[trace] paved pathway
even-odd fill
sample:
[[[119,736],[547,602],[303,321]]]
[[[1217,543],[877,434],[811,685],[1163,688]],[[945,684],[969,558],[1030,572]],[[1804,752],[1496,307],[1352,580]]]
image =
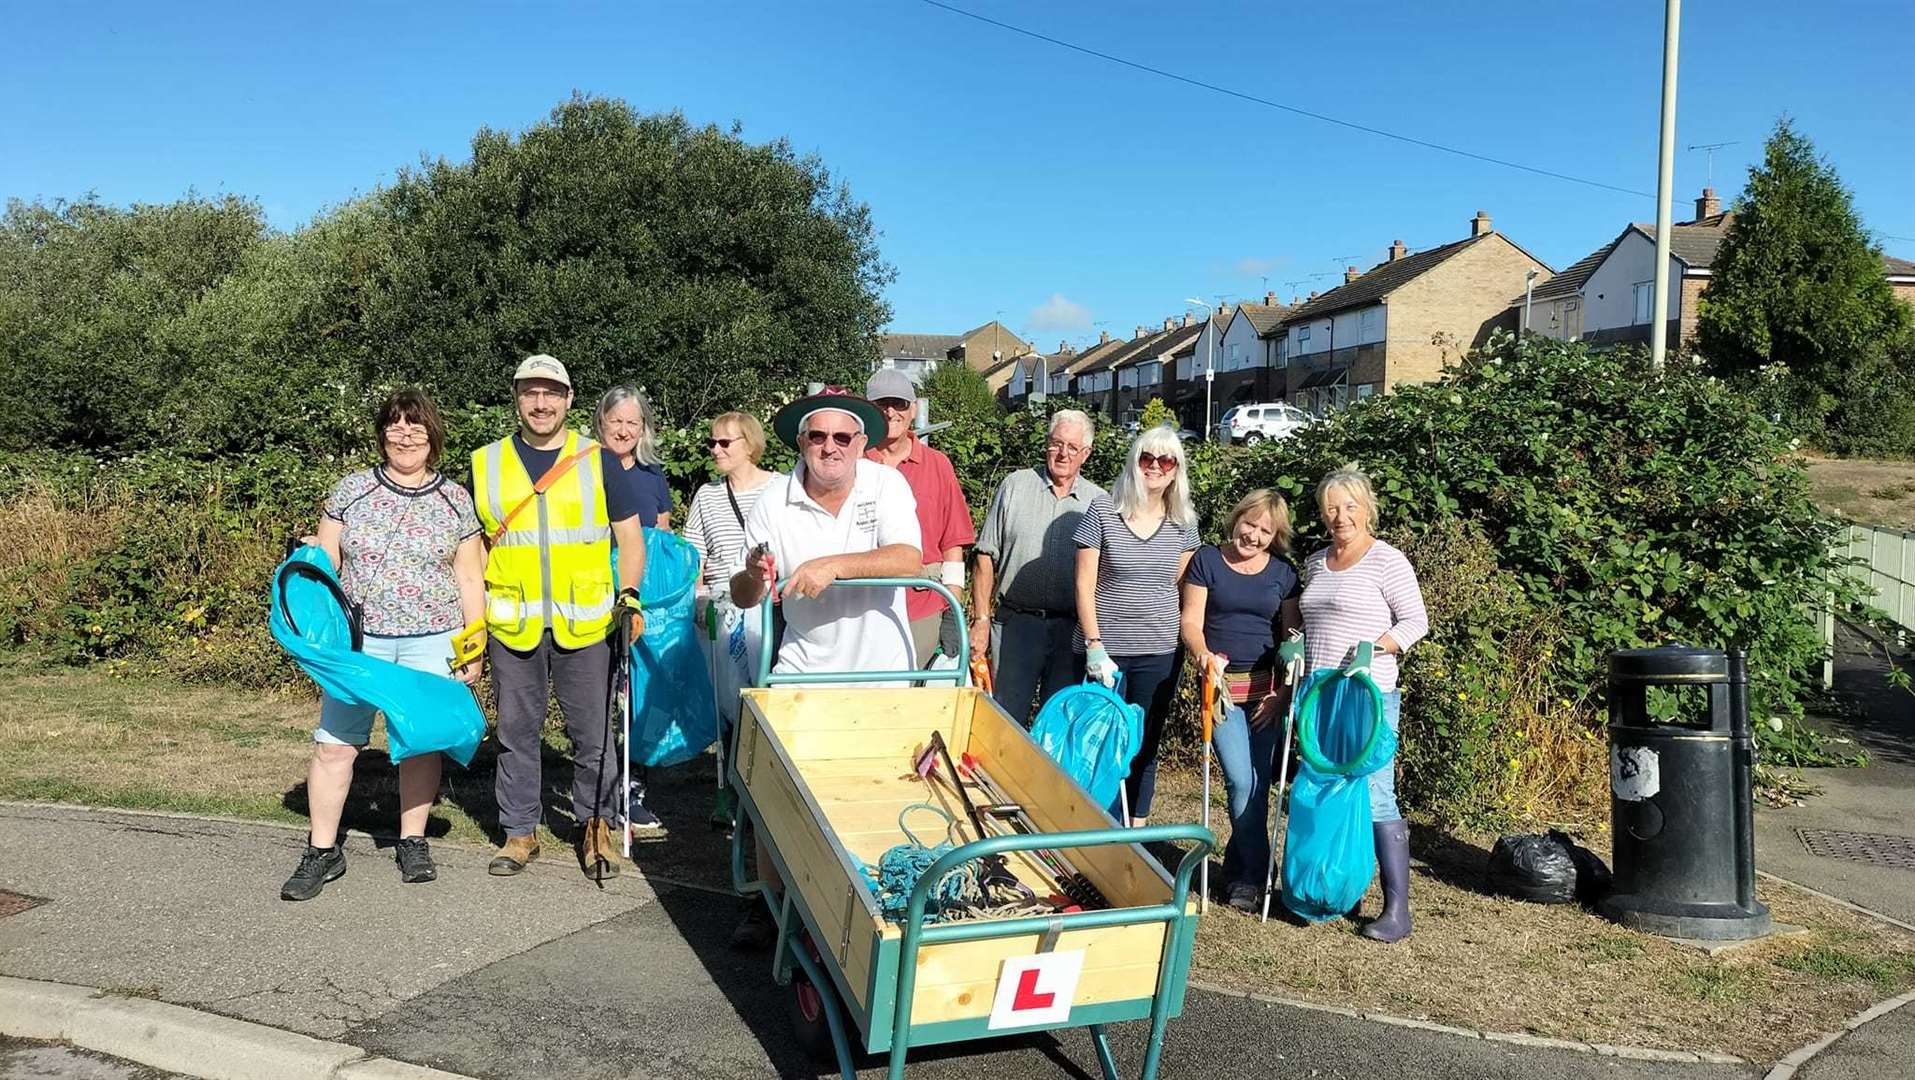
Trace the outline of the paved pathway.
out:
[[[0,920],[0,974],[116,988],[361,1046],[389,1057],[490,1078],[817,1076],[790,1043],[783,995],[769,982],[767,957],[738,955],[725,947],[737,901],[705,891],[623,877],[601,892],[563,858],[547,858],[517,880],[487,878],[484,851],[448,848],[441,853],[442,879],[427,886],[402,886],[387,854],[360,837],[349,842],[349,874],[306,905],[278,901],[276,887],[297,857],[300,834],[275,826],[0,805],[0,888],[48,898],[49,903]],[[1163,1076],[1577,1080],[1600,1077],[1748,1078],[1760,1072],[1746,1067],[1648,1064],[1551,1049],[1527,1048],[1192,991],[1186,1015],[1172,1026]],[[913,1077],[1083,1078],[1094,1065],[1085,1035],[1068,1032],[914,1057]],[[1141,1054],[1140,1024],[1113,1030],[1120,1064],[1135,1070]]]
[[[183,1077],[119,1059],[70,1047],[8,1038],[0,1035],[0,1080],[188,1080]]]

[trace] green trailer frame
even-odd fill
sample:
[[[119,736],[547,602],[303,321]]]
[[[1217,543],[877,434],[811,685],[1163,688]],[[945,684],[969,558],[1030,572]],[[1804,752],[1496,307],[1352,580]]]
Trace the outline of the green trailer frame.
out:
[[[797,887],[776,888],[767,881],[746,876],[743,828],[734,828],[731,853],[734,888],[742,895],[761,897],[778,925],[772,977],[782,987],[792,982],[794,964],[817,991],[843,1080],[855,1080],[851,1024],[855,1025],[868,1052],[888,1052],[888,1078],[902,1080],[910,1048],[1073,1027],[1087,1027],[1105,1080],[1119,1080],[1105,1030],[1106,1024],[1146,1019],[1151,1023],[1141,1077],[1150,1080],[1158,1073],[1168,1020],[1181,1013],[1199,915],[1189,902],[1190,880],[1215,846],[1214,836],[1200,825],[1166,825],[991,836],[959,846],[938,859],[914,887],[898,944],[877,951],[871,973],[870,1010],[848,1018],[858,999],[847,974],[829,949],[814,951],[806,942],[825,939],[818,919]],[[939,944],[1035,936],[1041,953],[1066,932],[1161,923],[1165,927],[1154,992],[1147,997],[1075,1006],[1063,1024],[991,1029],[986,1018],[911,1024],[921,949]],[[1006,919],[922,924],[931,889],[948,871],[977,858],[1039,849],[1062,850],[1170,842],[1193,841],[1171,877],[1170,899],[1166,903]],[[956,669],[850,673],[772,674],[772,598],[763,604],[764,646],[758,674],[759,687],[948,681],[960,686],[970,667],[963,609],[952,592],[936,581],[908,578],[867,578],[836,581],[832,587],[929,588],[943,595],[957,616],[960,646]],[[728,754],[727,781],[784,883],[794,881],[791,870],[774,844],[734,752]],[[815,822],[828,833],[822,809],[806,792],[805,801]]]

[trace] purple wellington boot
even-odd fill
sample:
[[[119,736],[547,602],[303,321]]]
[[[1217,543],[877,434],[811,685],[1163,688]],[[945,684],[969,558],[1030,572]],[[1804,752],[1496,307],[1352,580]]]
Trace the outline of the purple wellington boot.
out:
[[[1401,819],[1373,824],[1374,843],[1385,904],[1380,915],[1361,929],[1362,936],[1385,943],[1394,943],[1408,936],[1411,930],[1411,915],[1408,900],[1410,865],[1407,822]]]

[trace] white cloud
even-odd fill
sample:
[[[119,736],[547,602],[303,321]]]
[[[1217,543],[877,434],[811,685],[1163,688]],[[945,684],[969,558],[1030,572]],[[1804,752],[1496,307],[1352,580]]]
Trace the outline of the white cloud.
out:
[[[1033,309],[1029,317],[1029,325],[1033,331],[1076,331],[1087,330],[1092,324],[1090,308],[1070,300],[1058,293],[1054,293],[1047,301]]]

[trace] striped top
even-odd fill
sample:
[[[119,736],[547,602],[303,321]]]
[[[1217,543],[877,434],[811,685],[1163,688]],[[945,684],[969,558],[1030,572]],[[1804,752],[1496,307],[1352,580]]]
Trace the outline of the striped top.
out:
[[[1078,549],[1095,548],[1100,554],[1095,594],[1096,612],[1104,649],[1112,656],[1160,655],[1176,650],[1180,627],[1180,582],[1188,554],[1198,546],[1197,533],[1166,517],[1151,536],[1140,539],[1118,514],[1110,495],[1096,497],[1080,519],[1074,540]],[[1079,653],[1087,650],[1081,621],[1073,633],[1072,648]]]
[[[1378,538],[1356,565],[1337,572],[1327,568],[1328,549],[1315,552],[1305,561],[1300,604],[1307,646],[1306,660],[1309,670],[1340,667],[1350,658],[1358,642],[1378,640],[1387,633],[1403,652],[1427,634],[1430,625],[1414,569],[1400,550]],[[1379,649],[1374,652],[1371,674],[1379,689],[1387,693],[1397,688],[1398,658]]]
[[[682,536],[701,556],[701,584],[707,591],[725,588],[731,576],[744,567],[744,530],[740,515],[747,519],[758,500],[780,474],[773,473],[766,483],[752,490],[736,492],[737,512],[733,510],[724,479],[705,483],[694,494]]]

